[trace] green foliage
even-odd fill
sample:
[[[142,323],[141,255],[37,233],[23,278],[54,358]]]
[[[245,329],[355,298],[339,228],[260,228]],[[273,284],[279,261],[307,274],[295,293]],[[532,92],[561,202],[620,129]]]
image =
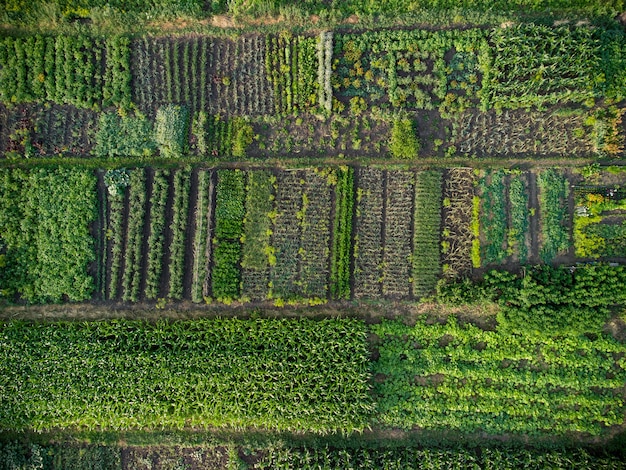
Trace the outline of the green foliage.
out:
[[[429,324],[423,317],[413,326],[407,326],[400,321],[386,321],[372,327],[372,332],[380,338],[379,359],[374,363],[373,374],[383,378],[374,384],[374,394],[377,405],[376,422],[381,425],[411,429],[416,426],[423,429],[469,432],[485,432],[491,434],[512,433],[530,435],[565,435],[574,431],[600,435],[607,432],[607,427],[623,423],[624,406],[621,398],[614,393],[626,379],[626,372],[620,365],[624,359],[618,359],[626,350],[623,344],[609,337],[601,336],[593,340],[583,336],[560,338],[544,334],[530,335],[513,335],[500,331],[485,331],[471,324],[459,325],[454,317],[449,317],[447,324]]]
[[[113,169],[106,171],[104,178],[104,182],[107,188],[108,194],[115,197],[116,196],[120,197],[124,195],[126,188],[130,183],[130,176],[129,171],[123,168]]]
[[[595,193],[577,195],[576,202],[576,213],[574,219],[574,243],[576,256],[593,258],[608,257],[620,257],[626,255],[626,219],[621,215],[626,206],[626,199],[619,202],[612,200],[610,190],[606,192],[607,196]]]
[[[145,171],[141,169],[136,169],[131,173],[130,180],[129,211],[128,209],[125,254],[124,271],[122,281],[123,289],[122,300],[127,301],[137,302],[139,299],[141,279],[141,264],[146,195]]]
[[[169,158],[182,158],[187,149],[188,133],[188,122],[189,118],[187,108],[175,105],[167,105],[158,109],[155,120],[154,127],[154,139],[158,146],[162,157]]]
[[[239,297],[241,280],[240,263],[242,252],[241,239],[244,234],[243,228],[245,212],[244,205],[246,196],[245,189],[245,173],[239,170],[218,170],[216,194],[215,219],[214,257],[214,265],[212,275],[212,284],[213,296],[219,299],[234,299]]]
[[[511,224],[509,235],[509,250],[516,251],[519,262],[523,264],[527,261],[528,253],[526,242],[526,237],[528,232],[530,215],[528,206],[529,200],[528,191],[524,180],[518,177],[511,177],[509,185],[510,216]]]
[[[564,26],[556,27],[528,24],[524,24],[505,28],[498,28],[493,31],[490,38],[493,43],[493,60],[490,69],[484,78],[483,99],[488,96],[492,105],[497,109],[542,106],[564,102],[574,102],[583,103],[596,97],[596,87],[600,85],[601,45],[592,28],[586,27],[571,28]]]
[[[121,108],[129,108],[131,104],[131,67],[130,38],[126,36],[114,36],[106,39],[106,66],[102,91],[103,101],[103,106],[117,106]]]
[[[271,231],[271,221],[270,216],[274,206],[273,184],[276,178],[268,171],[248,171],[247,176],[246,196],[245,207],[246,213],[244,221],[244,241],[242,249],[242,256],[241,265],[243,269],[264,270],[269,266],[268,254]]]
[[[237,118],[234,123],[235,129],[232,144],[232,157],[241,158],[245,157],[246,148],[253,142],[254,133],[251,125],[243,118]]]
[[[554,169],[549,169],[540,173],[537,178],[537,183],[539,190],[539,197],[542,243],[540,254],[543,261],[547,263],[552,261],[558,254],[567,251],[570,246],[570,238],[567,225],[569,217],[569,208],[568,203],[569,187],[568,180]]]
[[[544,332],[556,334],[577,334],[585,332],[599,332],[609,316],[609,307],[626,302],[626,292],[623,288],[626,277],[626,270],[623,266],[593,265],[578,266],[574,269],[544,265],[526,269],[521,277],[502,271],[492,271],[486,274],[483,281],[474,283],[468,280],[438,284],[438,297],[441,302],[453,304],[463,304],[484,301],[497,301],[502,307],[498,319],[502,328],[523,333]]]
[[[440,250],[441,211],[442,185],[442,172],[437,170],[417,172],[415,191],[413,256],[412,261],[413,294],[417,299],[434,291],[438,276],[441,271]]]
[[[3,296],[12,299],[17,295],[28,302],[59,302],[63,300],[78,301],[89,299],[93,289],[93,278],[86,273],[88,264],[95,259],[93,240],[89,232],[89,227],[96,217],[96,178],[88,171],[63,169],[53,170],[40,169],[31,171],[3,169],[0,173],[0,241],[6,250],[4,258],[5,267],[0,271],[0,284]]]
[[[352,250],[352,222],[354,214],[355,193],[354,180],[354,169],[350,167],[342,167],[337,172],[337,183],[335,187],[335,217],[333,229],[333,245],[331,253],[331,269],[330,286],[333,299],[350,299],[351,293],[350,287]]]
[[[147,242],[148,247],[147,252],[147,267],[145,293],[145,297],[152,300],[157,298],[159,292],[163,261],[164,243],[164,235],[166,211],[166,207],[169,189],[169,171],[160,169],[155,171],[153,182],[152,192],[150,200],[150,232]]]
[[[420,149],[420,143],[416,133],[414,122],[409,117],[396,117],[393,122],[389,147],[391,154],[394,158],[405,159],[412,159],[417,157]]]
[[[46,36],[36,35],[19,38],[6,37],[0,40],[0,57],[4,58],[0,78],[0,100],[10,103],[38,102],[51,101],[61,104],[69,104],[79,107],[96,109],[102,106],[117,106],[126,108],[130,106],[131,88],[129,39],[125,37],[113,37],[105,41],[84,35],[70,36]]]
[[[458,448],[445,449],[431,448],[398,447],[394,448],[310,447],[292,448],[284,446],[276,446],[266,450],[261,461],[255,465],[255,469],[311,470],[326,469],[393,470],[408,469],[440,470],[453,468],[458,469],[499,469],[503,470],[553,468],[580,468],[585,467],[601,469],[620,469],[624,467],[618,456],[594,455],[583,449],[574,449],[545,451],[504,447]]]
[[[482,213],[479,219],[484,237],[486,243],[482,247],[482,260],[484,264],[501,263],[505,258],[508,252],[505,250],[507,226],[506,197],[504,185],[504,172],[501,170],[488,171],[484,177],[480,180],[479,185],[481,191]]]
[[[3,405],[0,409],[0,429],[9,430],[67,428],[122,430],[143,428],[234,427],[256,427],[279,431],[344,432],[360,431],[365,427],[372,408],[368,382],[370,375],[364,322],[350,319],[320,320],[253,320],[220,319],[147,323],[128,321],[33,323],[11,322],[0,325],[3,342],[3,360],[0,366],[0,395]]]
[[[133,117],[125,115],[121,118],[117,113],[107,112],[100,115],[98,130],[95,136],[95,140],[96,144],[93,150],[94,155],[101,158],[114,157],[146,157],[152,155],[156,147],[154,140],[151,122],[143,116],[139,114]]]
[[[183,295],[183,283],[186,253],[186,243],[189,206],[190,181],[191,171],[187,169],[181,169],[175,173],[174,177],[173,217],[170,225],[170,229],[172,233],[172,240],[169,248],[170,252],[169,273],[169,288],[168,297],[174,299],[180,300]]]

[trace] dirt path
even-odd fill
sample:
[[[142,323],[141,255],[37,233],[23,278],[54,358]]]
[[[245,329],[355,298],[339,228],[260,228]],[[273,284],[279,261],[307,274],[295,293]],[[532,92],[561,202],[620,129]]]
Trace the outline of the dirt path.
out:
[[[539,248],[540,238],[540,231],[539,214],[540,216],[537,182],[537,177],[535,171],[530,171],[528,175],[529,211],[530,211],[530,227],[529,231],[530,235],[530,247],[528,259],[529,263],[535,264],[540,262]]]

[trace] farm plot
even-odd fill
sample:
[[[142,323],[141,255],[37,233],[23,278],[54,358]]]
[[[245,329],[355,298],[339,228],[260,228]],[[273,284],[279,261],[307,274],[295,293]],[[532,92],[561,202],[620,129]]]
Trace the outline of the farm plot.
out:
[[[369,392],[370,377],[365,323],[354,319],[310,320],[254,320],[218,319],[153,323],[125,321],[36,323],[12,322],[0,324],[4,359],[0,365],[0,430],[47,430],[58,428],[117,430],[153,428],[170,429],[224,427],[234,428],[255,427],[279,431],[298,431],[320,433],[362,431],[373,408]]]
[[[537,181],[539,192],[540,219],[541,229],[541,242],[540,255],[542,260],[547,263],[552,262],[558,255],[566,252],[570,247],[570,232],[569,189],[569,183],[566,176],[554,169],[548,169],[538,174]]]
[[[382,290],[383,234],[384,200],[384,171],[372,168],[363,167],[358,169],[356,181],[357,192],[355,228],[354,267],[354,297],[380,297]]]
[[[235,40],[223,39],[203,36],[174,38],[137,39],[132,42],[132,54],[133,98],[144,114],[153,115],[158,107],[169,103],[184,104],[194,113],[200,111],[216,115],[261,115],[294,111],[316,105],[317,95],[315,38],[283,35],[277,36],[246,35]]]
[[[442,258],[444,275],[451,277],[468,274],[472,270],[474,256],[472,255],[475,250],[478,234],[472,226],[478,223],[476,216],[477,210],[474,193],[474,176],[472,170],[467,168],[453,168],[447,170],[444,174],[443,194],[442,235]]]
[[[480,87],[479,67],[484,55],[479,52],[486,47],[485,32],[475,29],[463,31],[388,31],[335,35],[334,56],[338,59],[334,62],[333,87],[336,96],[342,101],[349,102],[351,108],[385,105],[389,103],[394,108],[423,109],[439,109],[445,113],[464,110],[475,105]]]
[[[572,111],[563,110],[550,112],[511,110],[507,109],[500,113],[494,111],[484,112],[469,111],[453,117],[452,130],[453,144],[458,152],[482,156],[543,156],[560,155],[585,156],[594,153],[594,144],[591,131],[585,123],[586,117],[582,110]]]
[[[69,301],[83,301],[91,297],[94,287],[94,280],[88,273],[89,264],[95,260],[94,241],[90,233],[90,225],[97,219],[96,177],[90,171],[71,169],[39,170],[1,169],[0,174],[0,245],[2,246],[0,280],[2,287],[2,296],[10,300],[21,299],[31,303],[39,303]]]
[[[121,36],[103,40],[83,35],[73,36],[52,36],[34,35],[25,37],[5,37],[0,42],[0,63],[4,64],[0,72],[0,101],[8,103],[22,103],[50,101],[60,104],[68,104],[83,108],[94,108],[110,106],[129,106],[131,101],[129,38]]]
[[[301,230],[300,232],[299,293],[302,297],[326,299],[328,295],[328,287],[330,244],[330,231],[332,202],[331,198],[332,188],[330,178],[336,176],[332,170],[321,171],[314,169],[305,170],[301,209],[299,214]]]
[[[276,201],[276,212],[271,243],[276,258],[270,272],[271,296],[275,298],[289,298],[297,292],[297,280],[299,269],[300,231],[300,215],[303,199],[302,193],[304,181],[304,175],[302,171],[285,171],[278,174],[277,178]]]
[[[451,316],[446,324],[429,324],[422,318],[413,328],[397,321],[388,321],[372,326],[372,330],[380,339],[380,359],[375,363],[373,373],[385,378],[373,386],[378,407],[376,421],[383,426],[473,432],[486,432],[492,434],[513,433],[537,435],[565,435],[573,431],[599,435],[606,432],[609,427],[623,424],[625,407],[620,392],[626,378],[626,370],[623,357],[626,352],[624,345],[611,338],[603,336],[591,339],[585,336],[555,337],[543,334],[529,335],[515,335],[497,331],[484,331],[470,324],[461,326]]]
[[[193,266],[195,252],[199,258],[201,252],[206,249],[204,244],[194,246],[199,252],[188,251],[187,237],[194,237],[193,226],[201,221],[196,221],[196,213],[189,209],[206,203],[207,193],[202,187],[194,192],[200,201],[190,201],[191,183],[191,171],[182,169],[171,173],[167,170],[138,170],[115,170],[108,172],[104,179],[108,186],[107,205],[108,209],[107,238],[108,279],[107,299],[137,302],[141,299],[154,299],[166,296],[175,300],[187,299],[192,288],[185,285],[187,266]],[[189,277],[196,280],[193,289],[197,292],[197,278],[205,276],[204,271]],[[202,171],[199,177],[193,179],[194,189],[203,181]]]
[[[407,298],[410,294],[412,267],[412,229],[413,223],[412,216],[413,212],[415,175],[412,171],[388,170],[386,176],[386,201],[385,205],[382,292],[385,297]]]
[[[585,27],[570,28],[566,26],[554,27],[526,24],[512,27],[495,29],[491,35],[493,61],[488,75],[485,79],[483,99],[496,109],[552,105],[565,102],[583,103],[593,99],[597,94],[596,74],[601,72],[601,43],[593,28]]]
[[[506,247],[507,225],[508,225],[506,192],[505,187],[505,176],[503,170],[496,170],[494,171],[487,171],[479,181],[481,204],[480,228],[481,234],[481,264],[491,264],[503,262],[507,255]]]
[[[277,178],[270,171],[247,171],[247,187],[245,208],[246,214],[244,221],[244,241],[242,251],[242,296],[251,300],[265,300],[268,294],[270,265],[276,263],[275,254],[270,244],[270,239],[272,235],[272,218],[277,214],[274,210]]]
[[[439,275],[441,271],[441,223],[442,171],[432,170],[416,173],[413,225],[412,279],[413,285],[413,296],[418,299],[434,290]]]
[[[598,259],[604,257],[610,258],[621,257],[626,257],[626,200],[623,187],[590,187],[580,186],[575,188],[575,209],[573,226],[575,253],[577,257]]]

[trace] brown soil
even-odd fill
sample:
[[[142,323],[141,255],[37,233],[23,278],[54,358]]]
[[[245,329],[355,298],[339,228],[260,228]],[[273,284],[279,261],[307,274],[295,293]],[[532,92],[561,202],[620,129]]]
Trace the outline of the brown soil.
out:
[[[212,447],[148,446],[134,447],[122,447],[121,455],[122,461],[122,470],[166,470],[182,468],[190,470],[202,470],[224,469],[228,468],[228,450],[224,447]]]

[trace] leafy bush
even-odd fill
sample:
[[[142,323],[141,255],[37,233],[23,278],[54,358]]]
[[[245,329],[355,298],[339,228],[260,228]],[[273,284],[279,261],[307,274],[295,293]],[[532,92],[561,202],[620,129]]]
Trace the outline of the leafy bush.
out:
[[[554,267],[543,265],[525,269],[523,277],[502,271],[492,271],[486,274],[483,281],[472,283],[469,279],[449,283],[441,282],[438,287],[438,297],[441,302],[455,304],[463,304],[484,301],[496,301],[503,307],[498,317],[500,325],[504,328],[521,332],[546,332],[558,334],[577,334],[583,332],[599,332],[609,316],[609,307],[626,302],[626,292],[623,288],[626,277],[626,268],[622,266],[596,265],[584,265],[571,269],[567,267]]]
[[[148,156],[152,155],[156,147],[153,137],[152,124],[143,116],[138,114],[135,117],[127,116],[120,117],[117,113],[107,113],[100,114],[98,130],[95,137],[96,144],[93,151],[94,155],[101,158],[116,157],[126,157],[131,156],[135,157]]]
[[[352,242],[352,222],[354,214],[355,195],[354,178],[354,168],[342,167],[337,172],[337,183],[335,189],[336,194],[335,201],[335,217],[333,229],[333,243],[331,255],[331,276],[330,280],[331,294],[334,299],[349,299],[351,295],[350,281],[351,277]]]
[[[254,134],[252,127],[248,122],[241,118],[239,118],[234,122],[235,129],[232,141],[232,157],[242,158],[245,157],[246,149],[253,141]]]
[[[407,159],[417,158],[420,148],[420,144],[413,121],[407,117],[397,117],[393,122],[389,147],[391,154],[394,158]]]

